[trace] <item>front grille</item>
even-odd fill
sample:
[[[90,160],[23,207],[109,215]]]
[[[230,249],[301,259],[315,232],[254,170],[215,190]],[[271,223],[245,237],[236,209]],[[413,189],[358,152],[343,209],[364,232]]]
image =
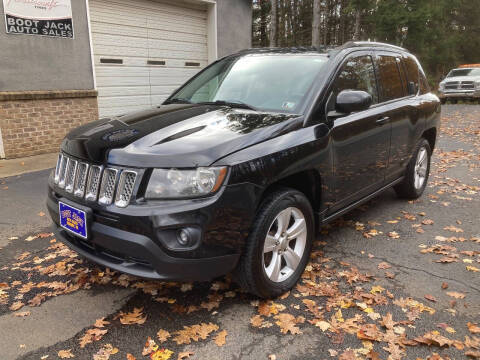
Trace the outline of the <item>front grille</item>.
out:
[[[138,174],[137,172],[129,169],[119,169],[112,167],[103,168],[103,166],[93,165],[79,161],[63,154],[60,154],[57,160],[57,164],[54,175],[54,183],[59,187],[79,198],[83,198],[88,201],[97,202],[103,205],[111,205],[115,199],[116,206],[121,207],[127,207],[133,195]]]
[[[451,82],[447,82],[445,85],[445,89],[448,90],[473,90],[475,89],[475,85],[473,81],[461,81],[463,82],[457,81],[453,81]]]

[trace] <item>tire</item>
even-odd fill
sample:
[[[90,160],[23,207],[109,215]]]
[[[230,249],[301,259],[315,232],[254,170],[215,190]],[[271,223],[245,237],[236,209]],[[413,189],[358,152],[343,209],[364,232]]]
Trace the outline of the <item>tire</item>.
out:
[[[308,262],[314,237],[314,221],[312,208],[310,202],[301,192],[287,188],[279,188],[266,196],[259,209],[251,231],[247,239],[244,251],[234,274],[234,278],[243,289],[261,298],[272,298],[277,297],[289,290],[296,284],[303,272]],[[281,234],[286,227],[285,235],[296,223],[299,230],[302,223],[301,216],[304,220],[304,231],[293,240],[293,235],[291,240]],[[293,271],[289,266],[286,259],[290,259],[290,264],[298,264]],[[292,251],[297,254],[293,259]],[[266,244],[268,234],[270,242]],[[285,228],[281,223],[288,223]],[[266,248],[274,250],[265,252]],[[303,252],[299,251],[303,246]]]
[[[410,161],[407,167],[404,179],[402,182],[394,187],[396,192],[399,197],[409,199],[417,199],[422,195],[427,185],[430,171],[430,163],[432,151],[428,142],[426,139],[421,139],[417,145]],[[422,163],[423,165],[426,160],[426,166],[424,165],[419,168],[418,166],[419,156],[422,156],[421,153],[426,155],[426,157]],[[421,179],[421,174],[424,174],[421,184],[416,176],[418,174]]]

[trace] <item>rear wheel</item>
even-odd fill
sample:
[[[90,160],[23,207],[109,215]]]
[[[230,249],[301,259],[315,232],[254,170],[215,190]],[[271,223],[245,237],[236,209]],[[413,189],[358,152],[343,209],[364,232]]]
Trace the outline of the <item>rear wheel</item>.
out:
[[[276,297],[289,290],[295,285],[303,272],[308,261],[314,237],[313,212],[308,199],[301,193],[295,190],[283,188],[269,194],[265,199],[262,204],[247,241],[246,247],[235,273],[236,280],[245,290],[262,298],[269,298]]]
[[[396,192],[399,197],[410,199],[417,199],[422,195],[426,187],[428,180],[430,168],[431,149],[428,140],[422,139],[417,146],[413,156],[407,167],[404,180],[399,184],[394,187]]]

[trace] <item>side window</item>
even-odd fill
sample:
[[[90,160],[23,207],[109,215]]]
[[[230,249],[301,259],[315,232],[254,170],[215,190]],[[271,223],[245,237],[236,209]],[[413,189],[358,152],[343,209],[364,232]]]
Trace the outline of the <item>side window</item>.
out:
[[[423,72],[420,72],[420,93],[422,94],[426,94],[430,92],[431,90],[427,79]]]
[[[378,64],[380,76],[380,80],[382,91],[382,101],[388,101],[403,97],[406,95],[402,82],[396,58],[392,56],[378,56],[379,62]]]
[[[409,82],[413,82],[415,84],[415,88],[418,93],[419,85],[419,70],[418,66],[416,62],[412,57],[408,56],[403,59],[403,60],[407,74],[408,80]]]
[[[378,103],[378,94],[374,68],[373,62],[371,56],[358,56],[360,57],[349,58],[343,66],[335,81],[334,80],[333,88],[334,100],[337,94],[344,90],[360,90],[368,92],[373,97],[373,104]]]

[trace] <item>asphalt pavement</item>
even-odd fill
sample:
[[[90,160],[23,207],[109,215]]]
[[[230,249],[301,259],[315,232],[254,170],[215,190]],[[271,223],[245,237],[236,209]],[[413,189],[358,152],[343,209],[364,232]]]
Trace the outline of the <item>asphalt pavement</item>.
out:
[[[401,200],[390,190],[323,229],[317,238],[310,263],[299,286],[288,294],[271,302],[263,302],[241,291],[226,277],[207,283],[184,284],[152,282],[119,274],[85,261],[59,243],[51,233],[45,207],[46,183],[50,170],[46,170],[0,179],[0,359],[53,359],[66,358],[85,359],[215,359],[447,359],[480,358],[480,161],[480,105],[447,105],[443,107],[442,129],[434,155],[429,186],[421,199],[414,201]]]

